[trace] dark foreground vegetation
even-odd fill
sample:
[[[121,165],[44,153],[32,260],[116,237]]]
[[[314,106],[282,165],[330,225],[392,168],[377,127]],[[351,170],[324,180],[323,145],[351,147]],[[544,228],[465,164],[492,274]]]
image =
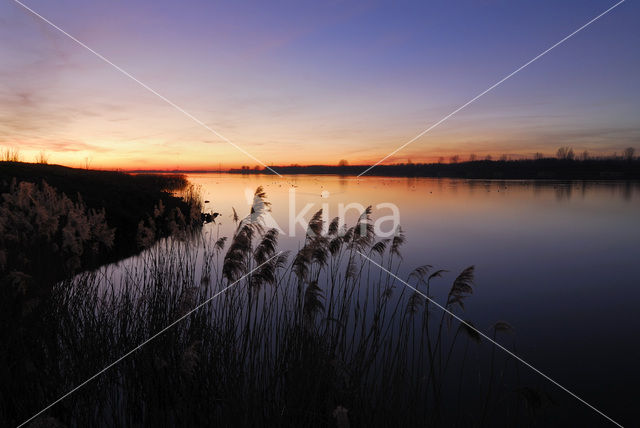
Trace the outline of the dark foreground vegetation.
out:
[[[102,264],[120,259],[138,252],[160,238],[196,225],[200,214],[200,202],[184,177],[175,175],[132,175],[123,173],[76,169],[53,165],[12,162],[0,162],[0,295],[7,306],[2,310],[19,320],[25,312],[31,312],[46,296],[55,282],[82,270],[94,268]],[[183,197],[174,196],[171,192],[182,191]]]
[[[136,351],[33,421],[34,426],[338,426],[534,426],[550,400],[543,392],[509,381],[517,367],[494,348],[483,346],[476,331],[448,316],[362,256],[361,252],[392,272],[399,272],[404,234],[400,228],[392,239],[377,240],[373,233],[368,208],[353,227],[341,227],[335,218],[324,233],[321,212],[312,218],[301,248],[294,254],[278,252],[278,231],[263,228],[261,218],[268,205],[260,188],[253,208],[229,240],[208,234],[174,235],[122,266],[98,269],[57,283],[50,299],[28,323],[22,322],[13,332],[3,328],[0,356],[0,420],[5,425],[19,424],[132,349]],[[405,279],[425,294],[444,293],[447,308],[460,314],[475,287],[473,266],[456,275],[426,265],[417,268]],[[512,343],[511,326],[498,321],[489,333],[504,343]],[[137,346],[187,313],[186,318],[143,347]],[[213,297],[195,313],[190,310]]]
[[[573,159],[542,158],[523,160],[480,160],[464,162],[422,164],[418,163],[412,163],[388,165],[378,165],[368,171],[369,165],[344,165],[336,166],[322,165],[300,166],[275,166],[271,168],[281,174],[310,174],[317,175],[328,174],[347,175],[351,176],[358,175],[366,171],[366,175],[376,176],[423,177],[450,178],[486,179],[544,179],[567,180],[598,180],[615,179],[619,180],[640,179],[640,162],[637,158],[627,159],[620,158],[590,159],[583,160]],[[274,174],[271,170],[265,168],[251,169],[247,167],[228,171],[233,173],[250,174]]]

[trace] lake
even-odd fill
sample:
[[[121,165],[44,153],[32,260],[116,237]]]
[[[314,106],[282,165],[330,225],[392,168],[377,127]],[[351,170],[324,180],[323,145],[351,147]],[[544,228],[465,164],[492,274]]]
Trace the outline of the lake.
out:
[[[293,197],[296,215],[308,204],[307,219],[320,208],[328,209],[330,219],[338,214],[340,204],[373,205],[373,219],[391,214],[391,209],[377,205],[391,203],[397,206],[400,222],[407,237],[402,253],[405,260],[399,274],[404,277],[415,267],[424,264],[451,271],[433,297],[442,303],[451,281],[465,266],[476,265],[476,291],[468,301],[465,316],[486,332],[495,321],[504,320],[513,325],[518,355],[611,417],[623,420],[633,414],[640,375],[640,347],[637,341],[640,319],[637,315],[640,275],[638,268],[640,241],[640,183],[621,182],[486,181],[482,180],[320,176],[288,176],[283,178],[249,174],[189,174],[189,180],[201,187],[206,210],[221,213],[216,222],[205,226],[205,232],[227,237],[233,234],[232,206],[241,217],[249,213],[252,192],[262,185],[272,206],[272,219],[282,228],[281,249],[298,249],[304,238],[304,228],[300,225],[290,231],[288,220]],[[557,422],[565,419],[607,425],[606,421],[591,410],[525,367],[521,367],[521,375],[547,390],[560,405]],[[352,225],[359,214],[354,209],[347,211],[347,223]]]

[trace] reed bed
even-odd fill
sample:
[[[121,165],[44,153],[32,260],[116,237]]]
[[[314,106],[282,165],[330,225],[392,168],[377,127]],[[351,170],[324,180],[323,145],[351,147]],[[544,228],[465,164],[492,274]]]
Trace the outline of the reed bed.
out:
[[[0,420],[19,423],[223,289],[232,287],[35,420],[35,426],[197,426],[482,426],[530,422],[544,397],[533,388],[521,389],[504,381],[516,367],[498,354],[487,354],[492,348],[482,346],[476,331],[453,321],[439,309],[358,254],[362,252],[393,273],[401,272],[404,232],[399,228],[393,238],[378,241],[373,234],[369,207],[352,227],[341,226],[338,218],[325,225],[320,211],[311,219],[302,246],[296,253],[278,253],[278,231],[264,228],[261,215],[270,207],[261,188],[256,191],[254,207],[246,218],[237,219],[237,232],[228,239],[204,233],[165,239],[136,258],[134,262],[85,273],[58,284],[45,311],[10,342],[11,350],[6,352]],[[429,296],[434,288],[448,287],[446,308],[460,313],[474,289],[473,265],[455,276],[426,264],[413,270],[406,280]],[[493,334],[499,337],[511,330],[507,323],[496,324]]]

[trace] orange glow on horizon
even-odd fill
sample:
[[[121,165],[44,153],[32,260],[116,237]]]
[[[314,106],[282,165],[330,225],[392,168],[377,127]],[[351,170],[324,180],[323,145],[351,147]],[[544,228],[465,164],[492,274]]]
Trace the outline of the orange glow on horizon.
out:
[[[151,158],[142,160],[126,159],[121,156],[83,152],[66,153],[18,149],[21,162],[37,162],[40,157],[44,155],[48,164],[53,164],[76,168],[84,168],[102,170],[123,170],[127,171],[138,170],[172,171],[176,170],[187,171],[211,171],[237,169],[244,167],[263,169],[265,166],[251,159],[247,158],[245,162],[240,161],[230,162],[204,162],[196,156],[185,157],[179,157],[169,160]],[[513,159],[532,157],[534,153],[509,153],[505,152],[500,154],[473,152],[457,153],[453,152],[441,155],[427,155],[416,157],[400,157],[386,160],[380,164],[385,165],[407,163],[452,163],[455,156],[459,162],[471,160],[480,160],[490,158],[496,160],[503,156]],[[340,159],[315,158],[304,160],[284,160],[276,163],[264,163],[270,167],[301,166],[321,165],[326,166],[337,166]],[[372,165],[384,157],[382,153],[379,157],[355,158],[341,158],[347,161],[347,165],[360,165],[365,166]],[[0,146],[3,151],[7,148]]]

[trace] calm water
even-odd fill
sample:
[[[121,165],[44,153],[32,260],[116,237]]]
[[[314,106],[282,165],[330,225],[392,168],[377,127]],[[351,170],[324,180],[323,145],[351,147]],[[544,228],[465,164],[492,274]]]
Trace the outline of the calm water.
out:
[[[468,300],[465,316],[486,331],[497,320],[506,320],[514,327],[518,353],[535,366],[615,419],[632,422],[640,377],[640,359],[638,302],[640,297],[640,227],[640,183],[501,181],[364,177],[360,179],[332,176],[295,176],[284,179],[262,175],[194,174],[188,178],[201,187],[204,198],[209,201],[205,208],[222,214],[217,223],[204,226],[208,232],[228,236],[233,233],[232,206],[243,216],[249,212],[252,192],[261,184],[272,203],[272,218],[284,230],[280,247],[296,250],[304,237],[304,229],[299,225],[293,233],[289,227],[291,190],[295,191],[295,212],[299,213],[306,204],[314,205],[305,215],[307,219],[324,205],[331,219],[338,214],[339,204],[355,203],[374,206],[373,218],[390,215],[390,208],[374,209],[380,203],[393,203],[398,207],[402,226],[408,238],[403,250],[405,275],[416,266],[427,263],[453,272],[441,284],[441,293],[434,296],[441,301],[455,275],[466,266],[476,265],[476,293]],[[562,406],[561,414],[606,426],[604,419],[523,366],[522,375],[528,382],[545,387]],[[347,223],[352,224],[357,217],[356,209],[347,212]]]

